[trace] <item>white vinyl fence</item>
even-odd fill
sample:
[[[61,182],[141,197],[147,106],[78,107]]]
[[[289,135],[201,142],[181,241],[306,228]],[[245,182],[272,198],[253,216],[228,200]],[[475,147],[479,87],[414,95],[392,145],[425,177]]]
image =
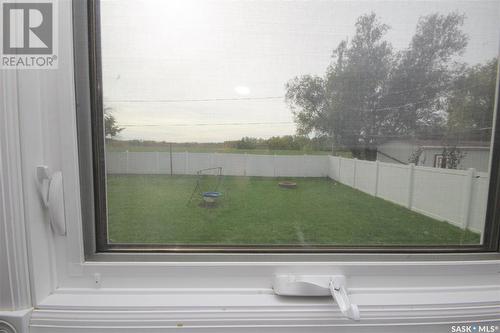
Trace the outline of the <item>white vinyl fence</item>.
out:
[[[445,221],[460,227],[482,233],[484,227],[488,189],[488,174],[483,172],[477,172],[473,169],[465,170],[455,170],[415,166],[412,164],[406,165],[358,160],[330,156],[330,177],[342,183],[377,197],[385,199],[436,219]]]
[[[329,156],[311,155],[266,155],[244,154],[204,153],[191,153],[187,152],[177,153],[172,153],[172,161],[170,161],[170,153],[166,152],[107,152],[106,157],[107,173],[112,174],[170,174],[172,164],[172,174],[179,175],[194,175],[198,170],[216,167],[222,167],[224,175],[237,176],[291,177],[329,177]]]
[[[209,153],[172,153],[172,160],[169,152],[108,152],[106,156],[107,173],[112,174],[171,174],[178,175],[194,175],[198,170],[216,167],[222,167],[224,175],[235,176],[290,177],[329,177],[339,182],[377,197],[385,199],[436,219],[448,222],[462,228],[482,233],[484,227],[488,186],[488,174],[471,169],[467,170],[456,170],[433,168],[410,165],[401,165],[389,163],[367,161],[330,156],[310,155],[265,155]]]

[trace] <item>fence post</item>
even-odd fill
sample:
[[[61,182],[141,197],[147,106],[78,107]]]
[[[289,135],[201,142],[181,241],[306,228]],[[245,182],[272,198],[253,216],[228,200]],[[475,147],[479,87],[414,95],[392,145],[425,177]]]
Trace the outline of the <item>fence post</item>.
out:
[[[244,155],[244,176],[247,176],[247,167],[248,161],[247,152],[245,152]]]
[[[338,181],[341,182],[341,162],[342,158],[340,155],[338,158]]]
[[[306,177],[306,158],[307,158],[306,154],[304,154],[302,160],[302,177]]]
[[[129,172],[129,152],[127,149],[126,154],[126,159],[125,168],[126,172],[124,173],[128,174]]]
[[[470,167],[467,171],[466,178],[464,183],[463,196],[463,200],[462,209],[463,207],[462,216],[462,226],[464,230],[467,229],[469,223],[472,194],[473,180],[475,176],[475,169]]]
[[[157,174],[160,174],[160,163],[159,152],[156,152],[156,164]]]
[[[379,160],[376,160],[375,163],[375,183],[374,196],[378,196],[379,178]]]
[[[414,163],[410,163],[409,165],[408,163],[408,196],[407,207],[408,209],[412,209],[413,196],[414,188],[414,175],[415,165]]]
[[[276,174],[276,155],[274,152],[273,156],[273,160],[272,158],[273,164],[273,177],[274,177],[278,176]]]
[[[169,143],[169,151],[170,167],[170,176],[173,176],[173,156],[172,147],[172,143]]]
[[[353,161],[353,183],[352,187],[356,189],[356,181],[357,165],[357,158],[354,158]]]
[[[189,155],[188,151],[185,151],[185,172],[183,173],[187,175],[189,171]]]

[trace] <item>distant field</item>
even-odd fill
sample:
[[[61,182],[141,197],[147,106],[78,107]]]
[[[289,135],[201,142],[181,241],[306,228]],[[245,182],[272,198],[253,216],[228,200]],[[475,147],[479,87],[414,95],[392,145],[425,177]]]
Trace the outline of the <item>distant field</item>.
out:
[[[278,186],[279,178],[247,177],[223,177],[218,190],[224,194],[217,208],[200,207],[202,200],[199,192],[214,190],[214,177],[201,181],[202,187],[189,202],[197,181],[195,176],[138,175],[108,175],[108,222],[110,243],[212,244],[239,245],[251,244],[292,245],[303,246],[319,244],[344,245],[438,245],[479,244],[479,235],[417,213],[400,206],[372,196],[325,178],[292,178],[299,186],[295,189],[285,189]]]
[[[173,152],[211,153],[230,153],[241,154],[246,153],[250,154],[273,155],[273,154],[280,155],[329,155],[333,152],[324,150],[320,151],[302,150],[282,150],[256,149],[240,149],[224,147],[223,145],[209,144],[204,145],[202,144],[193,145],[185,144],[175,144],[171,146]],[[107,144],[106,147],[107,151],[114,152],[122,152],[126,151],[133,152],[167,152],[171,149],[168,144],[162,145],[161,144],[148,146],[130,145],[124,142],[118,142],[120,143]],[[335,151],[335,154],[343,157],[352,157],[351,153],[347,151]]]

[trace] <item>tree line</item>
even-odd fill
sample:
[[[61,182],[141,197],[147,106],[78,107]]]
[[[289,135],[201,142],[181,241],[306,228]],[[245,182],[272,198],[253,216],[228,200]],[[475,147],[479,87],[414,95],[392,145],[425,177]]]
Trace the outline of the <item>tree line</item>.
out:
[[[322,135],[311,138],[303,135],[284,135],[282,136],[274,136],[268,139],[257,138],[253,137],[244,137],[239,140],[229,141],[224,141],[224,147],[229,148],[247,150],[259,149],[272,150],[283,150],[306,151],[331,151],[332,145],[329,137]]]

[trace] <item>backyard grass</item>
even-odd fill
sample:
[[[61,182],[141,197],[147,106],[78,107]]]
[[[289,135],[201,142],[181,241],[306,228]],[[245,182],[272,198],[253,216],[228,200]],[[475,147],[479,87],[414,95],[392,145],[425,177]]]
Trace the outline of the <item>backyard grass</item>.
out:
[[[224,194],[216,208],[201,207],[201,195],[196,193],[191,203],[187,203],[196,185],[197,178],[193,176],[143,175],[108,175],[108,230],[110,243],[133,243],[255,245],[369,245],[426,245],[479,244],[479,235],[411,211],[403,207],[372,196],[325,178],[287,179],[297,182],[298,187],[294,189],[279,188],[278,183],[284,179],[253,177],[223,177],[219,189]],[[208,178],[202,181],[202,191],[209,191],[214,186],[215,178]]]

